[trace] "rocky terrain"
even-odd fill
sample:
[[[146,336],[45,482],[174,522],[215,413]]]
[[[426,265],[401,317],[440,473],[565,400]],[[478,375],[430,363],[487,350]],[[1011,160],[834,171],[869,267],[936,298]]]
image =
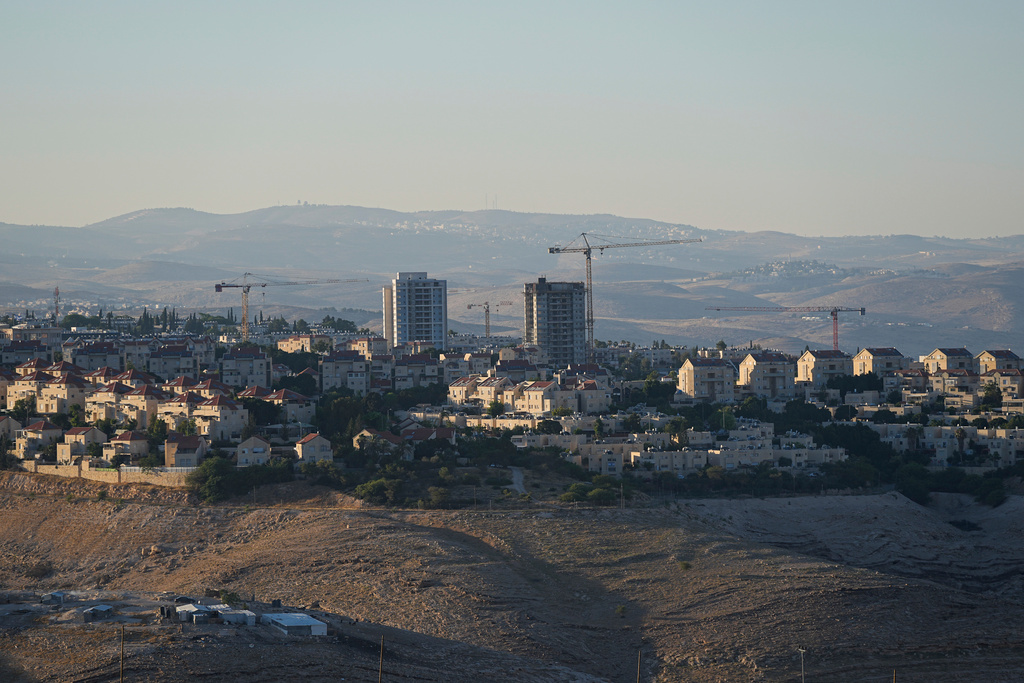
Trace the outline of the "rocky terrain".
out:
[[[384,680],[633,681],[639,670],[643,681],[791,681],[799,679],[799,648],[804,648],[807,680],[890,681],[894,669],[901,681],[1015,681],[1024,676],[1023,606],[1018,573],[1022,546],[1017,496],[993,511],[951,497],[924,509],[893,493],[874,496],[678,501],[621,510],[564,509],[547,503],[516,511],[394,511],[351,508],[346,497],[297,482],[278,496],[262,491],[256,503],[197,508],[180,493],[141,488],[109,489],[102,500],[95,485],[6,473],[0,484],[0,587],[10,593],[71,589],[136,603],[161,591],[200,595],[211,589],[237,592],[245,601],[303,606],[332,623],[330,635],[312,640],[274,635],[263,627],[177,627],[141,617],[127,627],[126,680],[375,680],[380,635],[388,641]],[[110,623],[76,624],[56,612],[19,614],[0,604],[0,671],[6,681],[114,681],[118,674],[118,626]]]

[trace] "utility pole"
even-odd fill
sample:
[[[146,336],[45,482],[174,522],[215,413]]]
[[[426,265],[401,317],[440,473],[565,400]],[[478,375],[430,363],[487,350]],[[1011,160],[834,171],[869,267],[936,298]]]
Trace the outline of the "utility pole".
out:
[[[384,637],[382,634],[381,637],[379,666],[378,683],[382,682],[383,667],[384,647]]]
[[[798,648],[798,652],[800,653],[801,667],[801,683],[805,683],[804,666],[804,655],[806,650],[802,648]]]
[[[125,628],[122,623],[121,630],[120,660],[120,683],[123,683],[124,679],[124,646]]]

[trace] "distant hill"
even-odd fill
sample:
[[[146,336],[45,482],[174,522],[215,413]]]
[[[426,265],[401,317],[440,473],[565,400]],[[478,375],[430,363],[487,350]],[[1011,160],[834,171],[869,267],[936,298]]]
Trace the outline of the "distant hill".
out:
[[[182,208],[145,209],[82,227],[17,226],[0,224],[0,279],[18,283],[21,289],[0,289],[0,304],[12,307],[44,300],[58,283],[86,303],[160,305],[224,310],[241,305],[235,292],[215,293],[212,284],[251,272],[282,278],[366,278],[368,282],[343,286],[287,287],[263,290],[253,303],[265,309],[315,310],[327,306],[380,310],[380,290],[398,271],[419,270],[450,280],[450,316],[470,326],[480,322],[467,304],[505,300],[521,303],[523,283],[538,278],[583,280],[585,262],[579,253],[549,255],[548,247],[569,245],[586,231],[595,247],[593,263],[597,336],[649,341],[654,337],[680,343],[706,343],[710,335],[736,344],[751,339],[793,339],[792,345],[831,345],[831,326],[788,316],[709,312],[707,306],[864,306],[869,315],[843,321],[844,345],[902,344],[926,351],[940,343],[965,343],[969,346],[1011,344],[1023,330],[1020,316],[1024,262],[1024,236],[986,239],[955,239],[906,235],[812,238],[776,232],[709,231],[690,226],[606,215],[529,214],[506,211],[440,211],[407,213],[366,207],[297,205],[271,207],[225,216]],[[790,269],[756,268],[760,276],[737,274],[766,264],[798,261],[834,264],[836,271],[790,274]],[[600,250],[600,243],[702,238],[703,243]],[[520,327],[521,308],[502,311],[504,323]]]

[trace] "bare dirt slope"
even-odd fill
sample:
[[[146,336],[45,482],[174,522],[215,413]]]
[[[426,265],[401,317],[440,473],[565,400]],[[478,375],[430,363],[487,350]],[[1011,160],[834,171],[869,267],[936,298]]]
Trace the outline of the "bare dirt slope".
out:
[[[171,501],[115,502],[29,492],[25,485],[0,491],[0,581],[6,589],[101,588],[106,590],[200,592],[210,588],[233,590],[247,599],[309,605],[377,627],[390,627],[415,667],[395,680],[635,680],[638,652],[644,681],[793,681],[799,676],[798,647],[806,648],[808,679],[877,682],[898,670],[900,681],[1012,681],[1024,677],[1024,637],[1018,625],[1024,612],[1017,587],[986,558],[982,589],[968,591],[951,584],[956,573],[970,570],[970,545],[995,544],[945,523],[940,515],[893,496],[698,502],[658,509],[411,512],[338,509],[312,505],[198,508]],[[43,625],[17,627],[0,616],[0,644],[10,670],[29,680],[77,680],[61,657],[86,630]],[[306,680],[301,672],[327,679],[346,675],[338,644],[256,644],[249,650],[276,658],[274,674],[247,680]],[[228,640],[213,638],[201,644],[214,673],[226,674],[236,652]],[[151,661],[190,661],[183,647],[197,648],[195,640],[156,640]],[[943,547],[959,552],[946,577],[933,575]],[[195,676],[195,667],[171,667],[153,680],[183,680]],[[882,532],[901,531],[885,541],[864,535],[877,516]],[[412,652],[458,652],[458,666]],[[925,558],[917,579],[913,563],[892,561],[903,555]],[[348,680],[364,680],[358,672],[355,655]]]

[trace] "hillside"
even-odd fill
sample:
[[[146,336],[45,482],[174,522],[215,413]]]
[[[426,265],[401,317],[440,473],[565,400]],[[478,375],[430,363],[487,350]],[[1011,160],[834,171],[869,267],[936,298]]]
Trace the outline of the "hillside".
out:
[[[574,510],[543,506],[515,512],[347,510],[338,495],[295,482],[275,494],[261,490],[257,506],[192,507],[179,498],[141,490],[111,490],[108,501],[96,501],[96,486],[6,474],[0,500],[0,579],[9,590],[100,589],[110,592],[231,590],[262,602],[277,598],[290,605],[318,604],[327,613],[399,630],[387,634],[403,653],[461,647],[458,666],[425,656],[416,658],[415,680],[480,680],[504,664],[516,671],[494,679],[533,681],[618,681],[635,679],[637,651],[642,653],[644,681],[792,681],[799,671],[798,647],[805,647],[808,679],[855,681],[881,680],[898,669],[901,681],[1019,680],[1024,673],[1024,639],[1016,626],[1024,612],[1020,581],[1021,536],[1014,520],[1020,501],[1012,497],[1005,513],[949,504],[931,511],[895,495],[735,501],[694,501],[628,510]],[[372,673],[327,653],[332,646],[260,644],[277,658],[264,673],[229,657],[237,641],[203,637],[203,672],[247,671],[251,680],[318,680],[374,680]],[[86,631],[43,625],[15,630],[0,616],[0,646],[10,670],[38,667],[50,678],[63,680],[60,655],[103,626]],[[186,664],[191,640],[156,634],[166,661],[182,662],[151,680],[184,680],[201,670]],[[978,520],[979,531],[965,532],[947,523],[950,514]],[[28,576],[42,563],[50,572],[38,580]]]
[[[67,305],[199,309],[222,313],[240,304],[236,296],[214,292],[213,283],[253,272],[282,280],[305,278],[366,278],[367,282],[333,286],[292,287],[263,290],[253,303],[269,315],[292,314],[310,319],[325,306],[380,311],[380,289],[400,270],[424,270],[448,280],[454,296],[448,310],[455,329],[474,329],[483,319],[465,306],[487,300],[512,300],[518,307],[504,310],[506,330],[520,327],[523,283],[539,278],[581,280],[585,276],[581,254],[550,254],[547,247],[570,244],[586,231],[595,245],[631,241],[702,238],[702,243],[594,251],[596,334],[599,339],[626,339],[646,344],[655,339],[690,345],[785,341],[784,351],[831,346],[831,324],[778,315],[725,315],[704,310],[709,306],[847,306],[867,309],[868,317],[843,320],[844,348],[894,344],[907,354],[924,354],[936,346],[1011,347],[1024,328],[1020,317],[1024,238],[958,239],[901,235],[860,237],[812,238],[775,232],[740,233],[605,215],[580,216],[487,211],[402,212],[346,206],[279,206],[226,216],[185,209],[140,210],[81,228],[0,225],[0,239],[7,248],[0,258],[0,282],[19,284],[0,287],[0,308],[49,310],[49,293],[59,284]],[[746,272],[770,264],[812,262],[835,267],[806,274],[781,269],[763,277]]]

